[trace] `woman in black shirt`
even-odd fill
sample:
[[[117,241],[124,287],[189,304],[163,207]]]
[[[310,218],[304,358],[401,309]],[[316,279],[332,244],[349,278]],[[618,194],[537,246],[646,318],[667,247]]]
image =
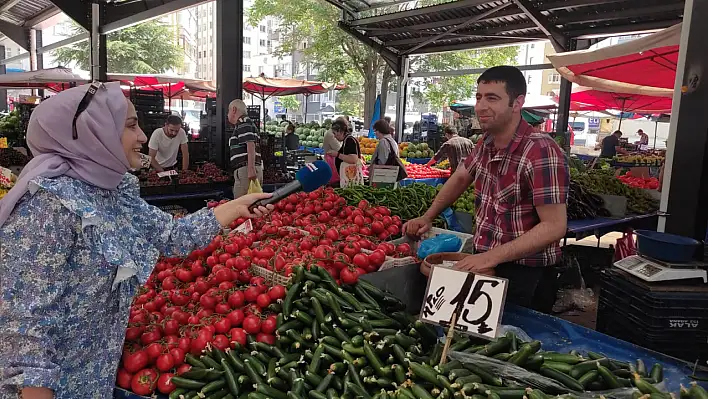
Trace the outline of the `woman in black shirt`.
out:
[[[335,121],[332,125],[331,129],[337,140],[341,142],[342,144],[339,151],[330,151],[327,153],[335,158],[335,166],[338,172],[339,171],[343,162],[348,164],[357,165],[360,161],[361,152],[358,140],[351,135],[348,127],[342,121]],[[340,181],[342,177],[340,172]]]

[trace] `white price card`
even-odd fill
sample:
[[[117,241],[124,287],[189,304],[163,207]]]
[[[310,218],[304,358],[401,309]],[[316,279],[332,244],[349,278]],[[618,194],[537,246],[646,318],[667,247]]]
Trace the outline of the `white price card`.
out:
[[[497,333],[504,305],[507,286],[507,279],[465,272],[443,267],[434,266],[431,271],[420,315],[420,319],[425,322],[446,327],[450,325],[453,314],[457,312],[458,316],[456,321],[455,330],[465,333],[490,338],[495,338]]]
[[[160,172],[157,174],[159,178],[170,176],[174,176],[178,175],[178,172],[175,170],[168,170],[170,171],[166,171]]]
[[[238,233],[246,234],[250,233],[253,229],[253,225],[251,220],[249,219],[243,223],[232,230],[229,234]]]

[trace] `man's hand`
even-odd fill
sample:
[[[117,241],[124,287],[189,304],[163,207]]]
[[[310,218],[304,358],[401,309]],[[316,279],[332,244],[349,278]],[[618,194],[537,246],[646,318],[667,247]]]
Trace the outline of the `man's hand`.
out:
[[[257,175],[256,168],[254,167],[249,166],[248,169],[248,176],[249,180],[257,180]]]
[[[471,272],[489,275],[495,275],[493,270],[497,265],[496,261],[486,253],[482,253],[480,254],[470,255],[455,264],[454,269],[462,271]]]
[[[435,159],[433,158],[431,158],[430,161],[427,162],[426,165],[427,166],[429,167],[435,164]]]
[[[420,237],[432,228],[432,221],[431,221],[424,217],[420,217],[409,221],[403,225],[402,230],[406,235],[414,237]]]

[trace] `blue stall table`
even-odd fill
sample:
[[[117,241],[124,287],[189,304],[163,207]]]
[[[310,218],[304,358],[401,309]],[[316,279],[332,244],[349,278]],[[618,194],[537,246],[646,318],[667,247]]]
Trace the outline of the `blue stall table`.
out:
[[[406,186],[410,185],[414,183],[419,183],[426,184],[432,186],[436,186],[439,184],[443,184],[449,179],[447,178],[438,178],[416,179],[412,179],[408,178],[408,179],[401,180],[399,183],[400,186]]]
[[[299,149],[302,150],[310,151],[311,152],[318,155],[324,155],[324,150],[320,148],[310,147],[306,147],[300,146]]]
[[[650,367],[655,363],[663,363],[666,389],[671,392],[678,392],[682,383],[685,387],[692,380],[688,377],[692,372],[692,364],[683,361],[618,339],[549,315],[544,314],[518,306],[507,304],[504,310],[502,323],[520,328],[532,338],[542,342],[543,350],[566,353],[573,349],[583,352],[589,351],[600,352],[612,358],[623,361],[635,361],[640,358]]]
[[[629,228],[655,230],[658,219],[658,214],[654,213],[645,215],[634,215],[616,219],[603,217],[599,218],[583,220],[571,220],[567,222],[567,227],[568,233],[565,238],[574,238],[579,239],[594,235],[599,239],[601,236],[610,232],[622,232]]]
[[[406,158],[406,161],[413,164],[427,164],[430,160],[432,158]]]

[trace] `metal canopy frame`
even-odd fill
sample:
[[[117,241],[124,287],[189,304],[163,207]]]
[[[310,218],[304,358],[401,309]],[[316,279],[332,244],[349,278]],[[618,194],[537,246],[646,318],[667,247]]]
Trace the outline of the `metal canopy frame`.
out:
[[[644,32],[668,27],[682,20],[685,0],[459,0],[421,7],[416,7],[417,2],[393,0],[326,0],[343,10],[340,27],[380,53],[388,61],[398,59],[392,68],[401,77],[403,58],[410,55],[480,48],[521,43],[531,40],[550,40],[557,52],[568,51],[571,46],[571,40],[614,35],[626,32]]]

